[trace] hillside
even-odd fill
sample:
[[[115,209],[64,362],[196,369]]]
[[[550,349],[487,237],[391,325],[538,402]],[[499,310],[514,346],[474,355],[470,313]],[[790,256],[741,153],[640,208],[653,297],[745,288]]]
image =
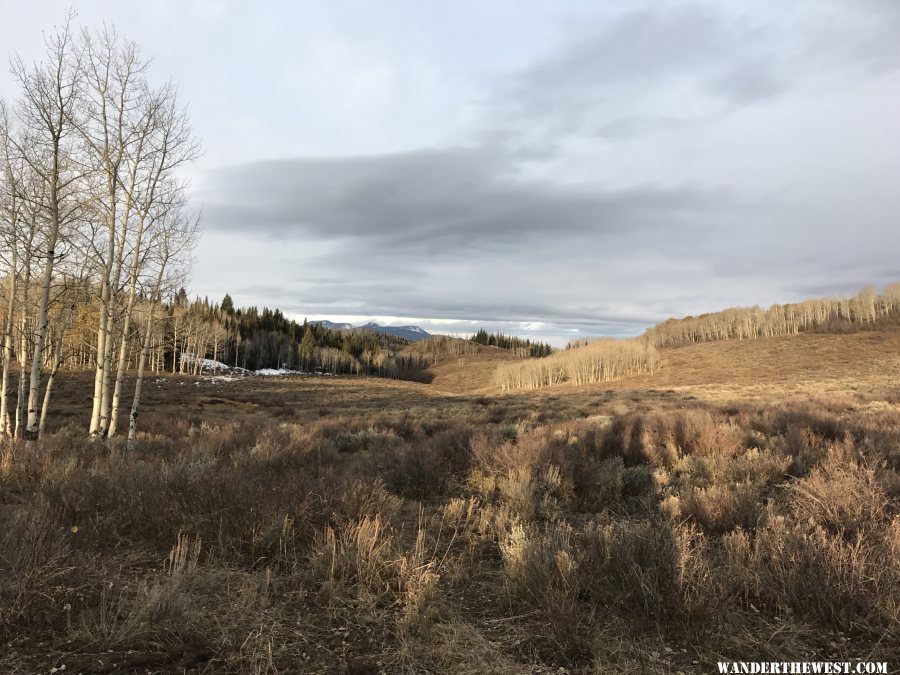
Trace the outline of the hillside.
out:
[[[629,391],[691,390],[692,395],[709,398],[758,397],[775,396],[785,393],[800,395],[835,392],[877,392],[896,385],[900,376],[900,330],[892,329],[843,334],[810,333],[755,339],[706,342],[658,350],[659,368],[654,374],[645,373],[612,381],[585,385],[559,384],[538,391],[559,393],[596,390]],[[493,377],[497,367],[527,361],[506,350],[479,346],[477,353],[459,356],[445,355],[427,369],[430,385],[437,390],[455,393],[500,394]]]
[[[661,367],[657,373],[640,375],[613,382],[589,386],[616,390],[690,390],[693,395],[706,398],[764,398],[786,394],[800,396],[834,393],[880,393],[897,386],[900,375],[900,330],[890,330],[843,334],[820,334],[812,333],[756,339],[699,343],[660,350]]]
[[[475,353],[458,356],[448,355],[442,357],[427,370],[432,379],[430,383],[435,389],[456,393],[470,393],[482,391],[490,391],[494,389],[493,379],[496,368],[501,365],[526,360],[505,349],[478,345]]]
[[[735,387],[752,387],[762,385],[794,386],[843,382],[853,385],[883,381],[885,385],[896,384],[900,369],[900,330],[844,334],[804,334],[738,341],[711,342],[662,350],[662,369],[647,382],[661,387],[672,386],[682,387],[720,385]]]

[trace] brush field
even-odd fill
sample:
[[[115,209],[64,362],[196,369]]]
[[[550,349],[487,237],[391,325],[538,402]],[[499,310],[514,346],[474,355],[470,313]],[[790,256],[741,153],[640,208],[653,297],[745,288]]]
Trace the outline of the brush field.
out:
[[[139,450],[129,455],[121,444],[93,445],[85,438],[91,375],[61,372],[50,431],[37,447],[0,445],[0,672],[169,673],[713,673],[718,660],[874,660],[900,665],[900,330],[818,334],[702,344],[662,350],[660,372],[599,385],[552,387],[532,392],[501,393],[491,385],[494,368],[516,358],[494,347],[439,362],[427,384],[354,377],[249,378],[240,380],[170,376],[147,379]]]

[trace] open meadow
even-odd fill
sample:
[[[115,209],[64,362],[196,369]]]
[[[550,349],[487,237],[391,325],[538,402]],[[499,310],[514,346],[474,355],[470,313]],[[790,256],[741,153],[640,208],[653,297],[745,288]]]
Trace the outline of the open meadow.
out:
[[[62,372],[55,397],[58,413],[37,447],[5,443],[0,463],[0,620],[0,671],[7,673],[64,672],[332,673],[713,673],[716,660],[864,660],[900,662],[900,331],[872,331],[841,335],[819,334],[705,343],[662,350],[659,372],[600,384],[504,393],[490,386],[490,373],[509,353],[489,347],[436,364],[430,384],[361,377],[147,377],[138,449],[129,454],[120,440],[91,444],[83,428],[90,407],[85,374]]]
[[[900,195],[896,112],[900,103],[900,4],[897,0],[768,2],[422,2],[46,1],[5,3],[0,29],[0,367],[0,674],[687,675],[691,673],[900,673]]]

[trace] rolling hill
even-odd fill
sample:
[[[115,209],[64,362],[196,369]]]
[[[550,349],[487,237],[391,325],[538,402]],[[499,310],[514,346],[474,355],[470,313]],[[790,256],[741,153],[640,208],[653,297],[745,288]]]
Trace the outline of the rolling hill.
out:
[[[769,397],[785,393],[804,395],[842,392],[852,393],[883,391],[900,383],[900,329],[887,329],[843,334],[811,333],[764,338],[705,342],[659,350],[659,369],[652,374],[646,373],[608,382],[583,385],[560,384],[540,390],[560,393],[588,390],[690,390],[693,394],[704,398]],[[499,394],[499,389],[493,379],[497,367],[526,360],[508,351],[491,347],[480,347],[476,354],[460,356],[444,355],[428,370],[433,388],[455,393]]]

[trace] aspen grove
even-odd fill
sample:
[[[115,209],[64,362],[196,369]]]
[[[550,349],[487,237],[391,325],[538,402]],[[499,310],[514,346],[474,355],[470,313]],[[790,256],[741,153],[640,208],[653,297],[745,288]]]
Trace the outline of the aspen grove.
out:
[[[42,60],[31,64],[15,56],[10,64],[18,90],[16,100],[0,102],[0,263],[3,267],[2,332],[2,384],[0,388],[0,433],[33,442],[41,435],[50,407],[53,379],[62,362],[78,357],[95,371],[89,432],[94,440],[114,436],[122,430],[122,410],[128,409],[128,444],[135,444],[142,379],[162,299],[178,287],[198,230],[197,218],[188,211],[186,185],[179,170],[201,152],[174,84],[152,85],[148,77],[149,62],[136,45],[109,28],[75,31],[70,16],[57,32],[46,37]],[[129,366],[137,370],[132,392],[125,392],[125,374]],[[12,388],[18,370],[17,390]]]

